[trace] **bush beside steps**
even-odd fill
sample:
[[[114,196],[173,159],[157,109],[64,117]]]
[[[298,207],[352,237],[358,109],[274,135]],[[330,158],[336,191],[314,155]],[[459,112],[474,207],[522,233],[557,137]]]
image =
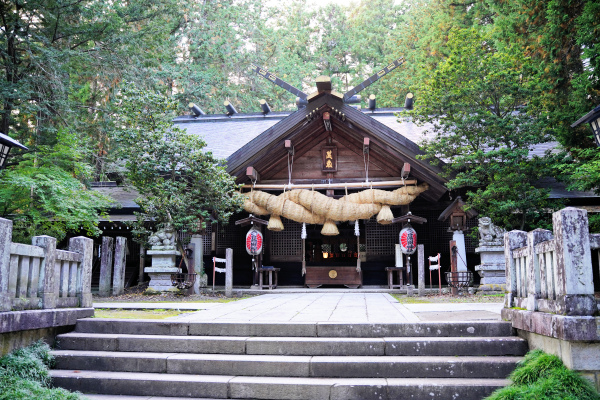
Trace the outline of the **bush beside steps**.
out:
[[[591,383],[577,373],[565,367],[561,360],[556,356],[545,353],[540,350],[533,350],[527,354],[510,376],[512,384],[496,391],[484,400],[587,400],[600,400],[600,395],[594,388]]]
[[[48,371],[54,361],[49,346],[42,341],[38,341],[31,346],[17,350],[7,355],[0,358],[0,400],[28,400],[32,399],[41,400],[78,400],[82,398],[79,395],[60,388],[51,388],[51,379]]]

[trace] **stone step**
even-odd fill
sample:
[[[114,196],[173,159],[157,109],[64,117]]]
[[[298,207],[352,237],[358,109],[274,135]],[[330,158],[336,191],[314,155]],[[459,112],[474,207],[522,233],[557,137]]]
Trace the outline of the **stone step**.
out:
[[[362,378],[482,378],[505,379],[513,370],[522,357],[470,356],[459,357],[439,356],[292,356],[270,355],[208,354],[190,354],[98,351],[58,350],[52,352],[56,359],[56,368],[64,370],[86,370],[173,374],[253,376],[273,377]]]
[[[303,337],[254,337],[232,336],[189,336],[101,334],[73,332],[57,336],[58,347],[63,350],[74,350],[183,353],[226,354],[291,355],[368,356],[386,355],[401,356],[415,356],[419,355],[438,356],[473,356],[477,355],[494,356],[507,355],[522,356],[528,351],[527,342],[519,337],[464,337],[460,338],[438,337],[417,338],[413,337],[351,338]]]
[[[113,395],[155,396],[195,398],[200,394],[206,398],[223,399],[284,399],[297,400],[301,399],[330,400],[385,400],[400,399],[423,400],[446,400],[450,399],[473,400],[481,400],[495,390],[508,384],[505,379],[466,379],[448,378],[442,379],[388,378],[305,378],[283,377],[256,377],[225,375],[205,375],[134,373],[99,371],[80,371],[52,370],[51,375],[55,385],[75,391]]]
[[[85,400],[218,400],[214,398],[211,399],[207,398],[190,398],[182,397],[146,396],[128,396],[114,395],[94,394],[84,393]]]
[[[509,336],[513,335],[511,323],[507,322],[430,322],[408,323],[359,323],[355,324],[322,322],[314,323],[259,323],[237,322],[190,322],[143,320],[130,320],[92,318],[78,320],[76,327],[76,332],[85,333],[151,335],[200,336],[306,337],[365,337],[369,338],[392,337],[488,337]]]

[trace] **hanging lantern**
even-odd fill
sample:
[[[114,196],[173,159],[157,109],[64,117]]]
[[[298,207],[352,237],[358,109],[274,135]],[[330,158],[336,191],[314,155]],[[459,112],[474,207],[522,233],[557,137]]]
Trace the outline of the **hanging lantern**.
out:
[[[246,251],[251,255],[257,255],[261,253],[263,248],[263,236],[261,232],[257,230],[253,227],[246,235]]]
[[[401,250],[403,254],[413,254],[417,247],[417,235],[415,231],[409,223],[400,231],[400,244]]]

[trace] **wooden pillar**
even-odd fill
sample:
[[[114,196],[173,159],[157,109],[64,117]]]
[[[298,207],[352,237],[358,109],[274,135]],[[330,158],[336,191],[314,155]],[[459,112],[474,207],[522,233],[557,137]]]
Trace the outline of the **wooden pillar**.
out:
[[[100,277],[99,288],[99,295],[102,297],[108,297],[110,294],[110,289],[112,272],[113,258],[113,245],[114,241],[112,237],[102,236],[101,259]]]
[[[451,266],[451,270],[454,276],[457,271],[457,259],[458,249],[456,246],[456,241],[452,240],[450,242],[450,250]],[[458,288],[452,287],[451,288],[451,292],[453,296],[457,296],[458,294]]]
[[[122,294],[124,292],[125,276],[126,252],[127,240],[123,237],[117,237],[116,240],[115,250],[114,265],[113,288],[112,293],[114,296]]]

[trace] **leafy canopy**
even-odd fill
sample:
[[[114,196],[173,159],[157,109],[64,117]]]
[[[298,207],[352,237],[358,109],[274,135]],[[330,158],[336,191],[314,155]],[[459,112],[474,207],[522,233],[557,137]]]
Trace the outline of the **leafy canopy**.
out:
[[[445,161],[444,172],[449,179],[448,188],[458,193],[466,193],[468,206],[477,209],[481,214],[491,217],[495,223],[508,229],[522,229],[536,224],[543,218],[545,209],[550,206],[547,190],[534,187],[534,183],[548,174],[547,161],[544,157],[530,156],[530,151],[534,145],[549,140],[543,126],[539,122],[541,114],[529,106],[529,101],[536,93],[536,83],[530,75],[531,62],[515,48],[497,49],[490,37],[479,33],[475,28],[451,30],[448,42],[449,55],[435,70],[422,89],[414,112],[403,114],[420,125],[431,124],[428,130],[432,137],[422,144],[426,154],[425,158],[435,163],[437,158]]]
[[[188,134],[183,130],[173,125],[172,120],[178,109],[176,99],[151,91],[137,88],[135,85],[125,84],[117,98],[115,117],[115,129],[112,135],[114,139],[118,153],[125,162],[127,181],[139,192],[140,197],[136,200],[143,210],[138,216],[136,231],[144,240],[149,232],[145,227],[145,221],[154,221],[159,227],[169,223],[177,230],[194,232],[204,227],[209,218],[225,222],[229,219],[230,215],[239,209],[242,201],[234,179],[226,171],[223,160],[218,160],[209,152],[204,151],[205,143],[200,137]]]

